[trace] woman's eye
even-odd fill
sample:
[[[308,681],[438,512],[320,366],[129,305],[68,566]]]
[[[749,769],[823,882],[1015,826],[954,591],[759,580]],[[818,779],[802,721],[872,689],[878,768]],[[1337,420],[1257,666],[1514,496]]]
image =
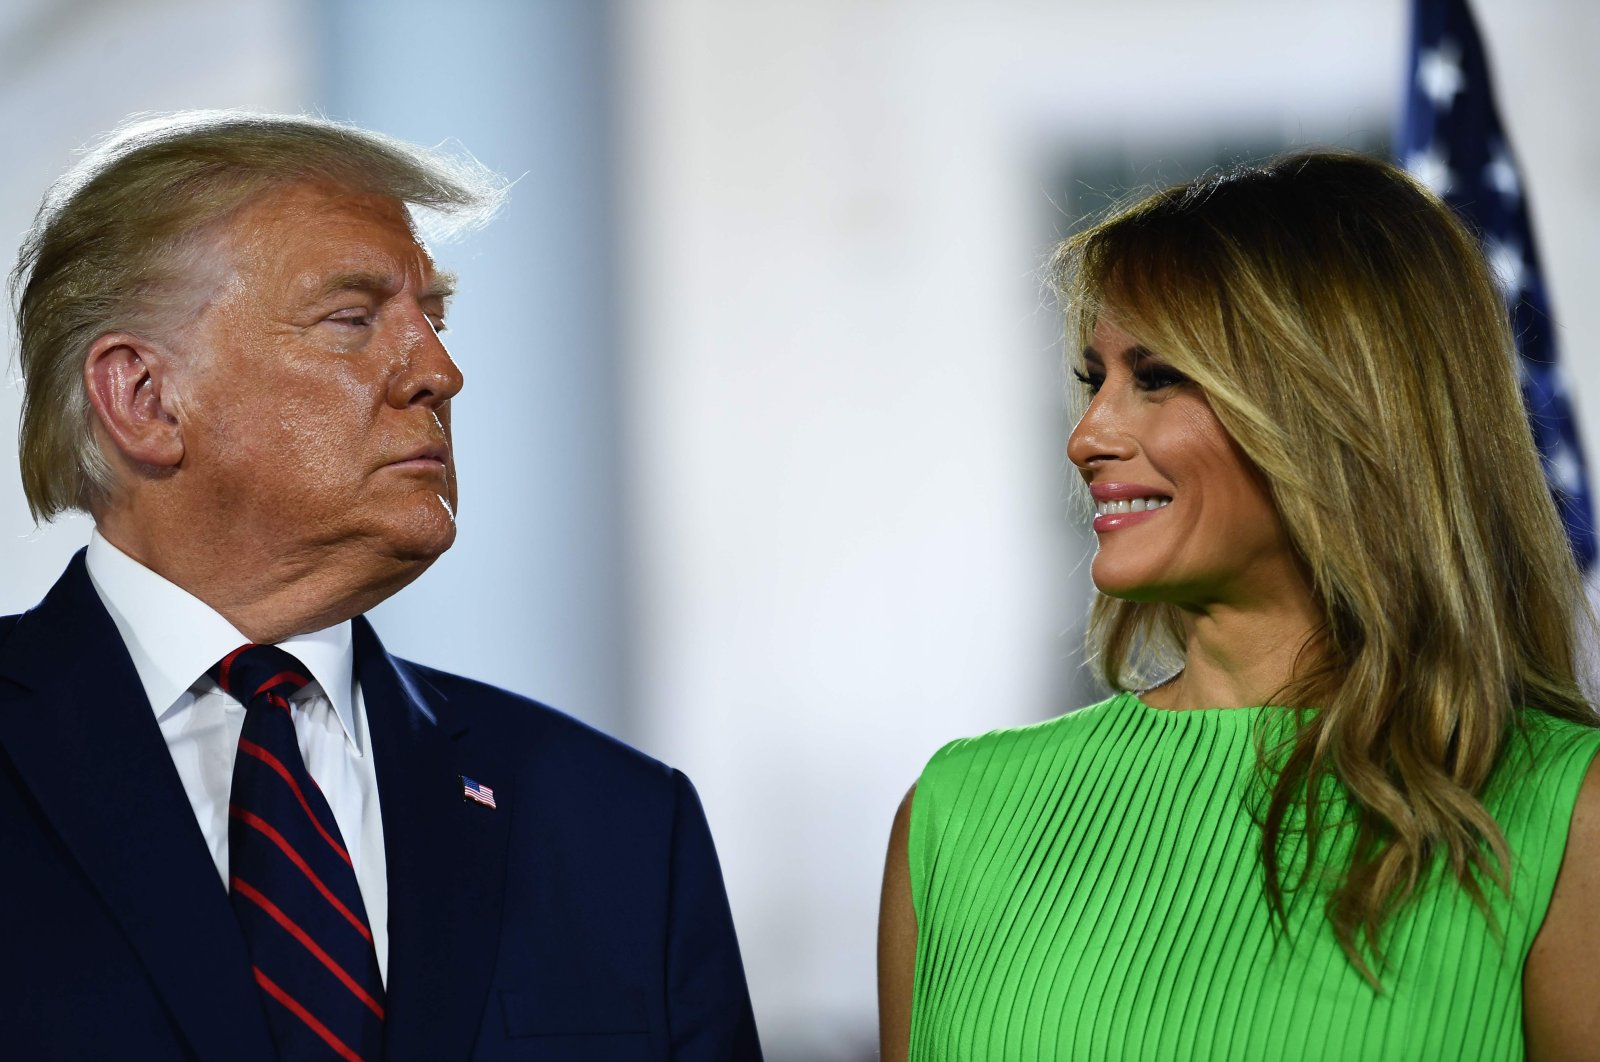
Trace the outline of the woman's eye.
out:
[[[1091,394],[1097,393],[1104,382],[1104,377],[1100,374],[1086,373],[1075,368],[1071,373],[1080,384],[1084,386]]]
[[[1146,391],[1158,391],[1192,382],[1189,378],[1173,369],[1163,366],[1140,367],[1136,374],[1136,379],[1140,388]]]

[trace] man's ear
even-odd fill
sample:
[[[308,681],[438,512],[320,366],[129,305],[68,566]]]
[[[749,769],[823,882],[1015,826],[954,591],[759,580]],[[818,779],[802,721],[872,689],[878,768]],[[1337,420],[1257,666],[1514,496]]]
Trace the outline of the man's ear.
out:
[[[143,338],[119,331],[100,336],[90,347],[83,370],[88,398],[107,436],[128,461],[161,468],[176,467],[184,453],[182,427],[175,413],[174,394],[169,386],[168,374],[173,368],[171,354]]]

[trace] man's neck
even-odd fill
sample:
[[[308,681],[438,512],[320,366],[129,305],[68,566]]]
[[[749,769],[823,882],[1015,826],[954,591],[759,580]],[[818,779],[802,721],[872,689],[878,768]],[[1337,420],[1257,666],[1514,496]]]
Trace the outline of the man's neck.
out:
[[[273,645],[296,635],[327,628],[364,613],[413,580],[427,565],[395,566],[390,578],[379,581],[351,579],[352,570],[369,576],[373,565],[355,566],[335,563],[332,558],[270,556],[266,551],[235,548],[200,535],[177,536],[143,533],[139,525],[117,513],[96,513],[97,530],[112,546],[204,602],[253,642]]]

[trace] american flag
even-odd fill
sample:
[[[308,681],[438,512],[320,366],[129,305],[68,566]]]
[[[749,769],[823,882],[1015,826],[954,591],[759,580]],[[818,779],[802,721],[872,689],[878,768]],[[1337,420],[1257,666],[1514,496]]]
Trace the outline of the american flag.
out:
[[[1481,237],[1486,255],[1505,297],[1517,345],[1523,396],[1546,476],[1577,560],[1586,573],[1594,569],[1597,547],[1588,477],[1566,380],[1559,363],[1550,311],[1522,182],[1495,105],[1484,50],[1466,0],[1413,0],[1409,77],[1400,143],[1404,166],[1456,210]]]
[[[496,805],[493,789],[465,776],[459,776],[462,784],[463,799],[494,809]]]

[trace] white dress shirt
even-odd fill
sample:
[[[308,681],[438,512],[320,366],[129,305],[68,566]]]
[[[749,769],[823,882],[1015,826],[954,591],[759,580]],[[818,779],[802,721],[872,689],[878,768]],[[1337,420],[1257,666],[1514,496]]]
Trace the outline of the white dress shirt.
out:
[[[233,766],[246,709],[205,673],[225,655],[250,641],[208,605],[117,549],[95,530],[85,559],[90,579],[123,638],[225,888],[228,880],[228,808]],[[361,689],[353,677],[352,623],[348,621],[278,643],[302,662],[314,680],[291,698],[298,743],[307,768],[328,801],[353,864],[372,934],[380,972],[387,978],[387,899],[385,850],[375,768]]]

